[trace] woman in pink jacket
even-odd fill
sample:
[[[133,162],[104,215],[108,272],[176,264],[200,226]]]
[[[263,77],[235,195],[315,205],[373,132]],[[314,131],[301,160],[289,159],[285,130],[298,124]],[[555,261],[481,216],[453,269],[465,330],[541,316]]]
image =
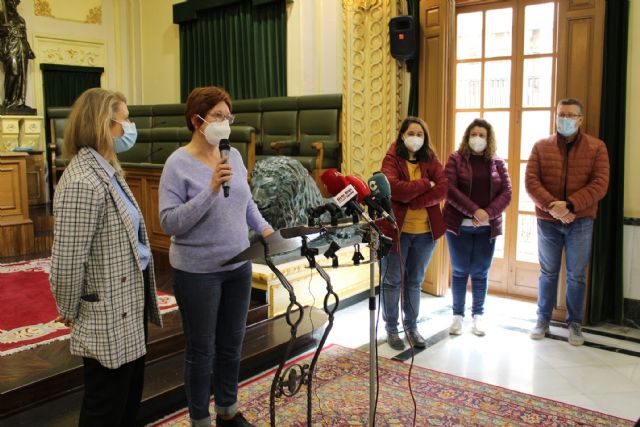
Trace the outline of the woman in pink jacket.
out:
[[[491,125],[485,119],[476,119],[467,127],[458,150],[450,155],[445,170],[449,187],[447,198],[443,213],[447,229],[446,236],[449,248],[452,270],[451,287],[453,298],[453,321],[449,330],[450,334],[461,335],[468,278],[471,276],[473,329],[473,333],[478,336],[484,336],[485,332],[481,322],[488,285],[488,272],[492,263],[496,237],[502,234],[502,214],[511,201],[511,184],[505,161],[496,155],[495,133]]]

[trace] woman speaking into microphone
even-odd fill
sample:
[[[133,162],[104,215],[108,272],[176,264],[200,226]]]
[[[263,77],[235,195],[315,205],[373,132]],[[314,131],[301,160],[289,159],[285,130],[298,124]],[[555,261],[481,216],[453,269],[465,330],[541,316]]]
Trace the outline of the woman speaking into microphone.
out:
[[[252,271],[251,262],[242,262],[225,266],[221,264],[249,246],[249,227],[266,237],[274,231],[265,221],[251,197],[251,192],[246,179],[247,171],[238,150],[231,149],[228,157],[222,157],[219,148],[220,141],[228,138],[233,120],[231,98],[224,89],[212,86],[194,89],[187,98],[185,109],[186,124],[193,134],[190,142],[173,153],[166,161],[160,183],[160,221],[165,232],[171,236],[170,257],[175,295],[180,309],[186,341],[185,364],[185,386],[192,426],[211,426],[209,407],[212,368],[217,426],[250,426],[237,407],[237,394],[240,359],[250,298]],[[226,182],[229,186],[229,197],[224,197],[222,187]]]

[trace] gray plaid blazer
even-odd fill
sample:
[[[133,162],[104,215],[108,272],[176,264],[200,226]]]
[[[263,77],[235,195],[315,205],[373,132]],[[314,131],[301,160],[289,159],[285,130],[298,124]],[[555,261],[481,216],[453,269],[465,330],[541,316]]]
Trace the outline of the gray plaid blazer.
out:
[[[74,319],[71,334],[71,354],[95,359],[105,367],[114,369],[144,355],[146,351],[143,320],[145,299],[143,274],[141,270],[134,227],[126,208],[107,175],[88,148],[82,148],[68,165],[56,188],[53,206],[55,222],[50,279],[51,287],[59,313],[66,318]],[[153,260],[148,265],[150,294],[147,299],[150,320],[161,327],[161,318],[157,304]],[[121,186],[139,210],[131,191],[122,177],[116,176]],[[140,232],[142,241],[148,245],[148,238],[141,212]]]

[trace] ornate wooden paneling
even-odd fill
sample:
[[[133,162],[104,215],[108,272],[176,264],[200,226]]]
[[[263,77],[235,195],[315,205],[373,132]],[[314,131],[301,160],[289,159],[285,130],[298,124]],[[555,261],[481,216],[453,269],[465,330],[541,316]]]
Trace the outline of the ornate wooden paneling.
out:
[[[420,99],[419,114],[427,122],[432,144],[442,162],[446,161],[447,152],[447,143],[454,126],[449,124],[449,116],[448,112],[451,108],[452,90],[451,76],[455,10],[455,0],[420,0],[420,43],[421,47],[420,62]],[[449,264],[445,238],[437,245],[425,276],[423,287],[425,291],[435,295],[445,295],[448,286]]]
[[[556,100],[569,97],[580,99],[585,107],[585,114],[583,127],[588,134],[599,135],[599,127],[602,75],[605,0],[574,0],[559,2],[558,62],[557,93]]]
[[[368,1],[346,0],[343,4],[343,23],[344,31],[343,44],[344,64],[343,83],[342,148],[343,160],[342,173],[358,175],[366,179],[374,171],[379,170],[390,141],[395,137],[398,123],[404,111],[402,104],[402,65],[390,56],[388,21],[393,17],[401,14],[401,2],[397,0],[386,1],[374,0]]]

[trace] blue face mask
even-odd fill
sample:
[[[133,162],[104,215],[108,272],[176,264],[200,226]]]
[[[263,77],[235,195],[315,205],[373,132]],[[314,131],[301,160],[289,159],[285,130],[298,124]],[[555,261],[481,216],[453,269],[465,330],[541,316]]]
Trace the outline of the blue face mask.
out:
[[[558,117],[556,121],[557,132],[566,137],[569,137],[577,132],[576,120],[571,118],[563,117]]]
[[[121,153],[127,151],[133,147],[136,141],[137,135],[137,129],[135,123],[124,121],[120,122],[112,119],[114,121],[121,124],[125,133],[121,136],[116,138],[114,136],[115,149],[116,153]]]

